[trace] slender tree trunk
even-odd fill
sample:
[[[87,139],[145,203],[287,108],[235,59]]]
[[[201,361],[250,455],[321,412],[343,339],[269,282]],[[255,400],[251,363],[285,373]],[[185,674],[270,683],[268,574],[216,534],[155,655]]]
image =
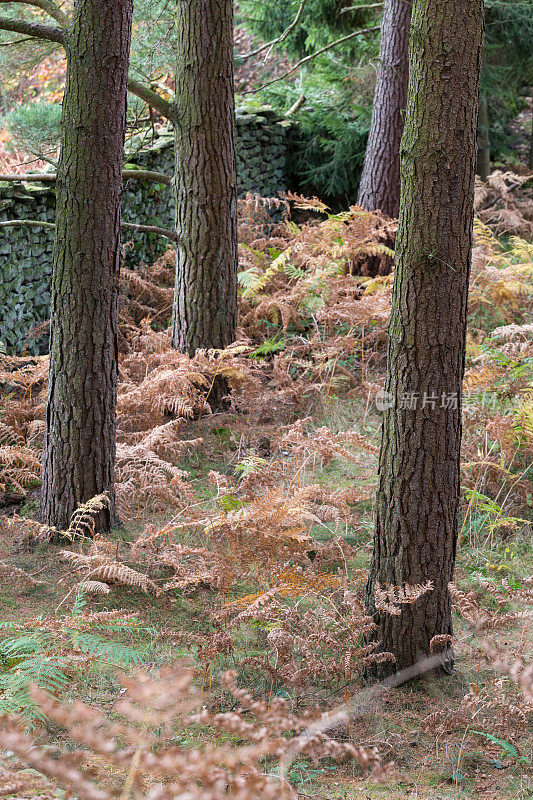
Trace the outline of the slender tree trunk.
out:
[[[479,103],[478,138],[476,172],[482,181],[486,181],[490,172],[490,148],[488,108],[487,97],[485,93],[481,91]]]
[[[471,258],[473,203],[478,96],[483,26],[483,0],[414,0],[411,32],[409,92],[405,128],[401,146],[402,186],[394,288],[389,334],[388,365],[383,426],[374,552],[367,589],[368,609],[375,612],[373,596],[375,583],[401,586],[432,581],[435,588],[414,604],[403,606],[401,615],[375,614],[381,649],[395,653],[397,670],[417,663],[430,655],[430,640],[437,634],[452,634],[450,599],[447,587],[453,573],[457,538],[461,431],[461,391],[464,368],[468,284]],[[442,662],[446,672],[454,665],[450,651]]]
[[[367,210],[379,210],[392,217],[398,217],[400,198],[400,143],[402,135],[407,94],[409,66],[408,56],[409,31],[411,16],[411,0],[386,0],[382,19],[378,74],[374,97],[371,125],[359,190],[358,203]]]
[[[117,373],[117,331],[120,246],[120,211],[126,103],[126,90],[132,19],[132,0],[77,0],[71,25],[66,36],[68,68],[63,107],[61,152],[56,191],[56,229],[51,296],[51,328],[49,386],[46,419],[41,510],[42,520],[63,529],[76,507],[93,496],[107,491],[112,503],[114,498],[115,420]]]
[[[174,110],[176,167],[175,171],[176,229],[179,240],[176,250],[176,278],[171,340],[175,348],[191,355],[200,348],[223,348],[235,339],[237,315],[237,217],[233,64],[233,0],[178,0],[176,18],[178,49],[176,76],[176,101]]]

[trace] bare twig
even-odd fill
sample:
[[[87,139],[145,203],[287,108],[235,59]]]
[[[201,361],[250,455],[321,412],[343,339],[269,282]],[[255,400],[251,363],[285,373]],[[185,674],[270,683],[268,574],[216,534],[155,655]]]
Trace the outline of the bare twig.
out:
[[[306,4],[307,0],[301,0],[300,4],[295,17],[291,23],[280,36],[265,44],[253,51],[251,51],[241,56],[242,61],[255,56],[266,50],[270,51],[274,46],[285,40],[297,25],[301,18],[305,4]],[[268,57],[268,55],[264,58]]]
[[[40,220],[34,220],[17,219],[13,220],[0,221],[0,228],[13,227],[17,228],[28,227],[36,227],[55,228],[55,223],[48,222]]]
[[[381,682],[359,692],[350,702],[348,713],[344,703],[326,714],[318,721],[310,725],[305,734],[310,736],[319,732],[326,732],[348,719],[353,720],[357,718],[363,713],[367,713],[387,690],[400,686],[418,677],[442,666],[447,656],[453,650],[448,649],[429,657],[386,678]]]
[[[317,734],[330,732],[341,723],[356,719],[363,714],[375,709],[382,695],[388,690],[404,684],[441,666],[447,655],[451,650],[449,649],[426,658],[388,677],[382,682],[364,689],[351,699],[348,708],[343,704],[323,715],[321,719],[311,723],[307,729],[301,734],[301,739],[311,738]],[[286,776],[294,758],[294,752],[285,752],[280,761],[280,774],[282,778]]]
[[[166,185],[171,185],[172,179],[165,174],[153,171],[140,169],[125,169],[122,176],[126,179],[138,179],[151,181],[157,183],[162,183]]]
[[[0,17],[0,30],[13,32],[34,38],[46,40],[64,45],[67,35],[65,30],[61,27],[57,27],[3,17]],[[130,77],[127,84],[129,90],[153,108],[157,110],[167,119],[172,119],[173,104],[167,101],[150,88]]]
[[[280,76],[276,77],[254,89],[248,91],[246,94],[255,93],[289,76],[303,65],[308,62],[334,47],[347,41],[357,36],[379,31],[381,26],[374,26],[367,28],[358,30],[336,40],[302,59]]]
[[[0,174],[0,181],[11,182],[40,182],[47,183],[56,181],[56,173],[10,173],[6,174]]]
[[[130,77],[127,84],[129,90],[153,108],[160,112],[165,118],[172,119],[173,104],[162,97],[150,88]]]
[[[31,41],[33,37],[29,37],[27,36],[23,38],[6,42],[0,42],[0,47],[5,47],[18,46],[28,41]]]

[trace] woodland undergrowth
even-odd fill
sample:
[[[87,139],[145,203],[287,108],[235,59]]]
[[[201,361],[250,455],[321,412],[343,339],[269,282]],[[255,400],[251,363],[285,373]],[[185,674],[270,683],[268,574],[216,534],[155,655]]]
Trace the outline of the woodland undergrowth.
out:
[[[397,703],[394,686],[365,687],[365,671],[374,661],[394,664],[394,656],[367,642],[374,625],[364,606],[379,439],[378,399],[384,384],[387,324],[391,298],[395,221],[356,208],[333,216],[321,202],[291,195],[270,201],[248,195],[240,204],[239,340],[225,350],[200,352],[192,358],[171,349],[168,329],[174,270],[172,251],[153,264],[122,272],[116,483],[117,504],[126,535],[100,534],[94,523],[108,499],[102,494],[77,510],[67,531],[51,530],[16,508],[0,518],[3,539],[48,548],[63,565],[62,595],[56,612],[17,620],[0,628],[0,709],[20,712],[21,697],[31,710],[24,720],[9,717],[0,733],[0,745],[13,755],[0,769],[0,793],[52,797],[58,785],[77,797],[223,798],[297,797],[296,764],[352,758],[377,780],[389,781],[406,767],[400,737],[376,742],[365,728],[369,711]],[[459,620],[457,637],[437,636],[432,643],[433,657],[450,647],[477,666],[477,678],[450,702],[419,708],[416,733],[437,744],[446,736],[463,743],[454,766],[457,785],[466,738],[517,767],[526,757],[521,748],[532,703],[532,670],[527,650],[533,586],[517,543],[524,542],[532,504],[533,402],[532,245],[514,236],[503,241],[477,220],[470,294],[462,465],[463,509],[456,580],[450,589]],[[30,500],[39,485],[48,357],[0,355],[0,489],[5,504]],[[149,656],[116,640],[117,629],[142,629],[142,611],[128,607],[142,596],[166,612],[190,606],[189,615],[157,632],[188,665],[122,678],[125,691],[110,712],[78,703],[71,708],[52,699],[84,670],[151,662]],[[377,609],[394,615],[433,589],[427,586],[374,586]],[[32,747],[27,726],[46,718],[69,733],[58,759]],[[8,548],[0,554],[0,576],[34,589],[47,581],[20,569]],[[215,377],[223,375],[230,389],[221,409],[209,401]]]

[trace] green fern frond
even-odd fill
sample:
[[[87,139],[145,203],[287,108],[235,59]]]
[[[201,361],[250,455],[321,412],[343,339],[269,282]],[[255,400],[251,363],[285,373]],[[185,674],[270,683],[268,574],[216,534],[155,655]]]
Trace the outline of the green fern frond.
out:
[[[268,283],[271,278],[275,273],[285,269],[290,260],[290,247],[275,257],[268,268],[262,274],[257,267],[253,266],[239,273],[238,277],[238,281],[243,289],[243,296],[250,299],[255,297]]]
[[[388,256],[394,260],[395,255],[395,251],[383,244],[379,243],[373,243],[371,244],[365,245],[358,249],[358,254],[377,255],[384,255]]]
[[[133,647],[105,638],[105,634],[121,629],[131,631],[131,619],[122,619],[100,613],[92,615],[85,611],[85,597],[83,591],[78,591],[70,614],[53,618],[39,617],[31,621],[32,630],[28,630],[16,623],[6,622],[0,623],[0,632],[6,636],[0,643],[0,715],[4,713],[20,715],[29,726],[43,717],[32,701],[29,686],[33,684],[52,694],[64,693],[72,679],[80,669],[80,664],[87,665],[87,657],[98,663],[122,668],[143,663],[140,652]],[[86,632],[88,627],[101,631],[103,635],[93,632]],[[24,624],[30,626],[30,620]]]
[[[244,292],[253,292],[258,284],[262,274],[256,266],[253,266],[238,273],[238,282]]]
[[[248,356],[251,360],[258,357],[263,357],[279,351],[285,349],[286,344],[282,337],[278,336],[274,336],[264,342]]]
[[[33,633],[35,634],[23,635],[7,639],[0,643],[0,651],[5,657],[12,658],[23,656],[27,656],[34,653],[40,652],[46,643],[46,634]]]
[[[79,616],[82,612],[86,604],[85,594],[82,588],[79,588],[74,601],[74,603],[71,612],[71,616]]]
[[[299,279],[303,279],[306,277],[307,273],[299,267],[298,267],[290,261],[285,263],[284,267],[284,271],[290,278]]]
[[[266,460],[257,456],[249,456],[245,458],[235,467],[236,471],[240,472],[242,477],[245,477],[254,473],[259,472],[264,469],[267,464]]]
[[[484,738],[494,744],[498,745],[501,749],[503,758],[504,757],[518,758],[519,754],[516,746],[509,742],[491,734],[476,730],[472,730],[473,733]]]
[[[525,401],[520,404],[514,411],[514,418],[513,427],[519,440],[526,442],[533,442],[533,397],[527,397]]]
[[[30,725],[37,720],[43,721],[43,715],[35,705],[31,697],[29,687],[33,683],[48,692],[56,694],[62,691],[67,687],[69,680],[65,673],[68,663],[68,658],[62,657],[45,656],[41,653],[32,654],[4,667],[4,673],[0,675],[0,714],[15,714],[21,717]]]
[[[75,649],[79,650],[86,655],[96,658],[104,660],[116,666],[128,666],[134,664],[142,664],[142,658],[139,652],[134,648],[115,642],[107,641],[97,636],[86,633],[76,635],[74,642]]]

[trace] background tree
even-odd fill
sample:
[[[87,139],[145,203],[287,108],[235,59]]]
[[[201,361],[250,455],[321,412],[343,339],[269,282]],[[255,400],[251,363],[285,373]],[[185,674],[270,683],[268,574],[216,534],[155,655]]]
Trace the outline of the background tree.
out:
[[[49,525],[65,528],[76,506],[105,491],[112,501],[114,496],[115,419],[118,352],[118,286],[120,262],[120,213],[127,82],[132,16],[132,0],[78,0],[64,40],[68,64],[62,115],[62,136],[56,195],[56,229],[51,296],[51,330],[49,380],[43,465],[41,516]]]
[[[531,45],[533,38],[533,0],[485,0],[485,39],[483,65],[481,76],[481,96],[486,98],[488,116],[482,121],[481,113],[484,109],[480,107],[480,127],[488,126],[488,137],[484,130],[480,130],[480,144],[486,152],[487,138],[490,144],[489,159],[498,160],[504,159],[515,160],[516,156],[513,150],[513,130],[508,124],[524,108],[525,96],[533,83],[533,49]],[[487,152],[482,155],[486,170]]]
[[[378,2],[340,2],[334,0],[276,0],[266,4],[259,0],[239,0],[236,22],[266,42],[280,37],[298,16],[298,24],[273,49],[286,54],[294,64],[337,42],[335,46],[309,61],[285,79],[254,91],[253,96],[285,113],[303,92],[306,101],[294,116],[298,123],[293,143],[292,180],[304,192],[319,196],[334,208],[344,208],[355,201],[371,117],[375,70],[373,64],[379,49],[379,25],[383,4]],[[359,29],[367,32],[358,34]]]
[[[307,100],[296,115],[299,125],[293,162],[294,178],[305,192],[318,195],[335,207],[345,207],[355,196],[365,157],[365,147],[371,121],[374,70],[372,65],[377,58],[379,39],[377,34],[369,33],[341,43],[287,78],[254,94],[285,111],[303,91]],[[507,125],[523,106],[522,92],[533,83],[533,60],[531,42],[533,35],[533,0],[485,0],[486,30],[485,59],[481,83],[488,99],[491,151],[493,159],[512,158],[513,131]],[[296,60],[358,28],[376,24],[383,4],[330,0],[307,0],[297,26],[277,47]],[[272,0],[267,5],[258,0],[240,0],[237,19],[249,30],[266,40],[273,39],[289,26],[299,6],[299,0]],[[395,4],[403,14],[409,11],[409,4],[395,0]],[[394,44],[382,36],[380,46],[395,50]],[[384,13],[385,18],[394,5],[388,0]],[[397,39],[398,31],[389,27],[389,32]],[[375,123],[384,116],[376,110]],[[369,155],[376,142],[371,140]]]
[[[192,355],[199,348],[223,348],[235,340],[237,319],[237,202],[233,73],[233,0],[199,0],[195,3],[181,2],[177,4],[176,21],[177,49],[175,81],[176,86],[171,118],[175,128],[175,163],[176,231],[179,238],[176,248],[176,277],[172,327],[173,346]]]
[[[429,656],[433,636],[452,633],[451,608],[448,586],[453,574],[457,536],[461,431],[461,393],[465,355],[467,298],[471,256],[476,129],[483,26],[483,0],[461,0],[453,5],[444,0],[414,0],[410,48],[410,74],[405,127],[401,145],[401,200],[392,309],[389,328],[388,363],[380,466],[374,551],[367,591],[369,609],[374,612],[373,595],[375,584],[412,585],[432,581],[434,589],[397,615],[375,614],[382,649],[396,655],[395,669],[405,668]],[[453,659],[449,655],[443,663],[446,670],[451,669]]]
[[[409,71],[408,54],[409,32],[411,17],[411,2],[406,0],[386,0],[381,26],[381,37],[378,72],[373,104],[372,118],[359,190],[358,203],[368,210],[379,210],[392,217],[398,217],[400,198],[400,143],[403,130]]]

